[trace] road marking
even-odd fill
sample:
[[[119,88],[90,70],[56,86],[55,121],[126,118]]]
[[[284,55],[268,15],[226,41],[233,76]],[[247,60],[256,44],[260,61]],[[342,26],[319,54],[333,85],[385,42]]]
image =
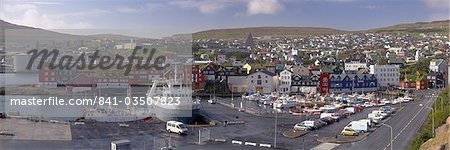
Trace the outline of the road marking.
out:
[[[341,144],[329,143],[323,143],[311,149],[312,150],[330,150],[340,145]]]
[[[425,107],[426,106],[422,106],[422,107],[413,117],[399,133],[393,138],[392,143],[395,142],[396,138],[400,135],[401,135],[401,134],[409,125],[420,113]],[[389,142],[385,148],[382,150],[386,150],[390,145],[390,140]],[[428,100],[425,105],[429,105],[427,104],[432,101],[434,100]]]

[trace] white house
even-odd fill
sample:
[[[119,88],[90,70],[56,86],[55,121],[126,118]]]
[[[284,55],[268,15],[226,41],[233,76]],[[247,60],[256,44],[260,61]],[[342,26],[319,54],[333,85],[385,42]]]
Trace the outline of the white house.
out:
[[[278,91],[283,94],[289,94],[291,90],[291,80],[292,72],[288,70],[284,70],[280,72],[279,80],[279,84]]]
[[[274,91],[275,91],[276,85],[278,81],[278,76],[275,74],[266,70],[262,70],[251,74],[246,77],[247,85],[247,91],[249,92],[266,93],[270,93]]]
[[[400,69],[398,65],[370,65],[370,74],[374,74],[377,78],[379,87],[395,86],[397,87],[399,86],[400,76]]]
[[[437,72],[445,73],[447,68],[447,62],[446,64],[445,60],[441,59],[432,59],[430,62],[429,69],[430,71]]]
[[[361,68],[367,68],[367,63],[363,61],[357,61],[351,60],[353,61],[349,61],[345,62],[344,66],[344,70],[347,71],[356,71],[360,69]]]

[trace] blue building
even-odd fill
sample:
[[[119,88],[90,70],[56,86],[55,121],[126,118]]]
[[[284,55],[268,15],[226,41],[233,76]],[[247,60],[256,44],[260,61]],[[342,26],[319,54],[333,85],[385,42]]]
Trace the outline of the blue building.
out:
[[[330,74],[329,81],[329,92],[332,93],[344,93],[363,92],[373,92],[378,90],[378,86],[377,79],[374,74]]]

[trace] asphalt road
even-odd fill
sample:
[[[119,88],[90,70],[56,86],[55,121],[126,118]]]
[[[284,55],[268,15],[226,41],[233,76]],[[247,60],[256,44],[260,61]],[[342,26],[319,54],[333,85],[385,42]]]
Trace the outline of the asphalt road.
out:
[[[412,141],[422,125],[426,121],[427,117],[431,110],[423,106],[420,106],[420,104],[431,106],[432,102],[435,98],[431,97],[422,97],[422,95],[429,95],[432,93],[437,93],[437,90],[427,90],[423,91],[417,91],[415,99],[415,101],[404,104],[404,108],[385,123],[393,128],[393,149],[406,149]],[[390,136],[390,128],[385,126],[381,126],[372,133],[367,137],[361,141],[349,144],[343,144],[335,149],[346,149],[359,150],[364,149],[369,150],[373,149],[380,150],[387,150],[391,149],[390,144],[391,137]]]

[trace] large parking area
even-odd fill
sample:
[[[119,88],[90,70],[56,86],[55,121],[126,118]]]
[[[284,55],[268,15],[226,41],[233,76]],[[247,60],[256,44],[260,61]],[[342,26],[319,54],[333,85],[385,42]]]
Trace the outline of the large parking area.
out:
[[[225,98],[224,103],[211,104],[205,101],[202,104],[201,114],[216,123],[216,125],[210,126],[192,126],[188,127],[189,131],[187,135],[179,135],[171,133],[167,133],[163,122],[155,121],[140,123],[129,123],[127,127],[121,127],[116,123],[86,123],[83,125],[75,125],[71,123],[70,128],[72,141],[39,140],[26,140],[4,139],[0,140],[3,146],[13,149],[15,148],[24,149],[35,148],[36,144],[40,149],[46,149],[58,147],[58,149],[73,149],[73,147],[80,149],[109,149],[111,141],[126,139],[130,140],[133,148],[138,149],[152,149],[171,146],[180,149],[260,149],[269,146],[273,148],[275,144],[275,136],[277,148],[286,149],[312,149],[316,148],[325,149],[384,149],[389,143],[389,128],[383,126],[377,125],[371,128],[368,133],[362,134],[358,136],[344,136],[340,134],[343,128],[353,121],[367,118],[369,113],[380,108],[378,107],[370,107],[331,124],[327,125],[298,137],[287,137],[283,136],[283,132],[293,129],[294,125],[306,120],[312,120],[320,118],[320,115],[302,115],[298,116],[287,113],[282,110],[275,114],[269,109],[261,108],[257,105],[249,106],[252,110],[259,110],[260,114],[255,114],[254,111],[243,111],[247,106],[233,108]],[[399,149],[403,149],[410,141],[420,127],[421,123],[425,120],[429,110],[423,108],[419,104],[428,105],[433,98],[425,97],[409,103],[403,103],[401,108],[398,104],[393,106],[398,112],[383,120],[384,123],[393,127],[395,139],[394,143]],[[275,130],[275,120],[277,120],[276,131]],[[336,136],[341,140],[336,142]]]

